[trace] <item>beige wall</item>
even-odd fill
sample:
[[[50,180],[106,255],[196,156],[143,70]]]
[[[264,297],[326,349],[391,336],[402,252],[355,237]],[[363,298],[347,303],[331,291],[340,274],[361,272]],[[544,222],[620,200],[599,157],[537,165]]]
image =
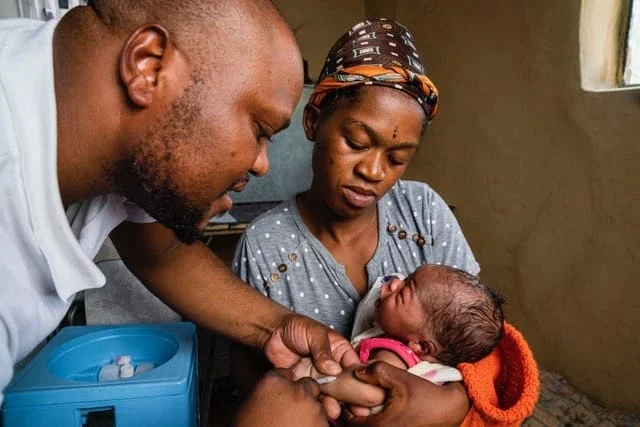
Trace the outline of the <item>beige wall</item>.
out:
[[[315,80],[320,72],[329,50],[338,37],[355,24],[364,18],[364,5],[362,0],[273,0],[276,5],[287,19],[294,31],[304,57],[309,63],[310,77]]]
[[[576,387],[605,403],[640,411],[640,102],[640,93],[587,94],[579,90],[578,37],[579,1],[497,0],[478,2],[454,0],[397,0],[397,18],[413,31],[430,73],[441,91],[441,111],[427,134],[426,143],[412,164],[408,176],[429,182],[451,203],[457,205],[457,214],[483,268],[483,277],[506,294],[508,318],[526,334],[541,365],[565,374]]]
[[[304,57],[309,62],[310,76],[314,81],[320,72],[329,50],[333,44],[343,33],[366,17],[394,17],[397,1],[395,0],[273,0],[285,17],[294,31]]]

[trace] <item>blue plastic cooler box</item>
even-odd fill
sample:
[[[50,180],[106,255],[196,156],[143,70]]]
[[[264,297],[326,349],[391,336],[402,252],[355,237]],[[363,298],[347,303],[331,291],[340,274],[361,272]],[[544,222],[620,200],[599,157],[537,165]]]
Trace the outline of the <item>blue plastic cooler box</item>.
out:
[[[138,427],[142,426],[193,427],[197,422],[197,359],[196,328],[191,322],[147,325],[67,327],[60,331],[14,379],[6,390],[1,418],[4,427],[43,426],[69,427],[94,426]],[[129,378],[98,382],[98,374],[102,366],[110,363],[118,355],[131,355],[134,364],[153,361],[154,369]]]

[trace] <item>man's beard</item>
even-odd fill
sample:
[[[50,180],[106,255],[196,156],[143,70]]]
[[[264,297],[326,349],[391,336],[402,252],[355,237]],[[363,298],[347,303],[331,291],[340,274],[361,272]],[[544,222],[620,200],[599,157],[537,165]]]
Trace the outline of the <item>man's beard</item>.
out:
[[[173,102],[164,121],[158,123],[139,144],[133,153],[116,164],[108,173],[115,192],[122,195],[136,204],[163,225],[173,230],[177,238],[184,243],[191,244],[200,238],[202,233],[198,226],[204,218],[207,209],[200,208],[190,201],[186,194],[177,187],[171,173],[177,164],[174,154],[182,143],[189,140],[201,112],[201,108],[197,99],[197,92],[202,82],[198,79],[194,79],[181,96]]]
[[[173,230],[177,238],[182,242],[188,244],[195,243],[201,236],[203,232],[197,227],[202,221],[206,211],[191,205],[172,185],[170,181],[163,180],[157,181],[142,162],[131,161],[121,161],[112,173],[112,179],[117,193],[123,195],[129,200],[133,202],[163,225]]]

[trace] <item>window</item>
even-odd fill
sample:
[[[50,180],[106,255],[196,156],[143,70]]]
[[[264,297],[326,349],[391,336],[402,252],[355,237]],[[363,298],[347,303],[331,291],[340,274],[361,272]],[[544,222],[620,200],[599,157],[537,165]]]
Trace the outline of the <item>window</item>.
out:
[[[580,51],[581,83],[583,90],[596,92],[635,89],[640,89],[640,0],[582,0],[580,16]]]
[[[640,85],[640,0],[634,0],[631,7],[630,16],[626,40],[624,64],[622,75],[623,83],[625,85]]]

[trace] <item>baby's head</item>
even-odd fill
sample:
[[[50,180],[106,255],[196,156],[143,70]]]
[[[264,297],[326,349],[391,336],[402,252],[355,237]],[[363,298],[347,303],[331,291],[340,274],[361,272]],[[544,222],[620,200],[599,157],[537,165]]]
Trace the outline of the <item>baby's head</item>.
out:
[[[458,269],[436,265],[426,265],[419,268],[405,279],[391,278],[388,283],[382,286],[376,313],[376,320],[379,327],[392,337],[405,342],[422,360],[435,361],[452,366],[462,362],[474,362],[488,355],[497,345],[503,334],[504,317],[502,307],[503,300],[497,293],[482,283],[478,278]]]

